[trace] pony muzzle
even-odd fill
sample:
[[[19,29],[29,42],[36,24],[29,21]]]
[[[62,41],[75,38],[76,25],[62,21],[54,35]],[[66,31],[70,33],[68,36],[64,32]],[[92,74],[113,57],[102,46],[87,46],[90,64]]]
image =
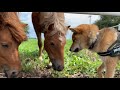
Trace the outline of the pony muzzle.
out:
[[[5,76],[8,78],[17,78],[18,74],[19,74],[19,71],[15,70],[10,70],[8,71],[4,70]]]
[[[60,61],[55,60],[52,62],[52,66],[54,70],[58,71],[62,71],[64,68],[64,64],[61,64]]]

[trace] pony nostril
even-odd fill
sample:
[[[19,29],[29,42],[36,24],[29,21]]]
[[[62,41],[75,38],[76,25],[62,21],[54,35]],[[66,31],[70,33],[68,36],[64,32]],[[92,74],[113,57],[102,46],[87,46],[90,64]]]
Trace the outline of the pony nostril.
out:
[[[6,77],[8,77],[8,75],[6,71],[4,71]]]
[[[54,70],[61,71],[64,69],[64,66],[58,65],[56,65],[52,64]]]
[[[80,51],[79,50],[79,48],[77,48],[73,51],[76,52]]]
[[[12,75],[15,75],[16,73],[17,72],[12,72]]]
[[[17,75],[18,73],[14,71],[11,73],[11,77],[14,77],[12,78],[17,77]]]
[[[56,70],[61,71],[64,69],[64,66],[58,66],[58,69]]]

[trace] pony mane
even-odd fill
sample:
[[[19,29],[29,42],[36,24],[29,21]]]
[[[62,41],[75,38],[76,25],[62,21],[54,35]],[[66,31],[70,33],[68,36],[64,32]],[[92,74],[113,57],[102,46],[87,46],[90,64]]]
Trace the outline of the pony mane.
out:
[[[48,30],[49,25],[53,24],[54,25],[54,29],[59,31],[63,33],[64,34],[66,34],[67,30],[66,31],[65,23],[64,18],[65,20],[64,15],[64,13],[50,12],[40,12],[40,22],[39,22],[41,26],[41,27],[43,30],[43,32],[47,30]]]
[[[19,19],[16,12],[0,12],[0,22],[2,27],[7,28],[8,28],[13,37],[17,42],[21,43],[23,41],[27,40],[27,37],[25,32],[24,31],[24,26],[23,28],[22,24]]]

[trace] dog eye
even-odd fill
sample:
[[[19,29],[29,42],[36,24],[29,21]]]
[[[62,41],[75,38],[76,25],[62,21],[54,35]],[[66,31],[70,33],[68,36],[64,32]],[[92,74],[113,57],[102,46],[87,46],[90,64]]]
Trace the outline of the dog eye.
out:
[[[6,43],[2,43],[2,45],[1,43],[2,47],[7,48],[10,46]]]

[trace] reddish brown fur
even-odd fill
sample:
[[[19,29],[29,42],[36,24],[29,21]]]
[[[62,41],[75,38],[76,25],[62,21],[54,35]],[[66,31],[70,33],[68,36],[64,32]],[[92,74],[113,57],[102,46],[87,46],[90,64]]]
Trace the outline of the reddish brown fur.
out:
[[[19,57],[18,47],[22,41],[26,40],[27,38],[27,37],[24,31],[24,28],[23,23],[22,25],[18,17],[16,12],[0,12],[0,67],[2,67],[5,72],[7,76],[8,77],[12,77],[16,76],[21,69],[21,65]],[[12,75],[13,74],[15,75]]]
[[[91,50],[90,48],[91,51],[98,52],[102,52],[107,51],[108,48],[116,41],[117,37],[117,30],[116,30],[113,28],[104,28],[101,30],[100,31],[96,29],[76,29],[76,30],[73,28],[72,27],[72,31],[75,31],[75,33],[73,35],[73,39],[74,41],[71,47],[71,51],[73,51],[77,48],[79,48],[79,50],[78,51],[83,49],[86,48],[88,49],[90,46],[90,44],[89,44],[91,41],[95,42],[95,45],[94,46]],[[102,65],[98,68],[98,77],[112,78],[114,77],[115,69],[116,66],[119,59],[119,57],[111,57],[107,56],[105,57],[101,57],[102,61],[103,61]],[[102,74],[102,73],[105,68],[106,72],[104,77]],[[99,33],[98,37],[97,34],[97,33]],[[95,41],[96,38],[97,41],[96,42]],[[86,26],[88,26],[87,24]],[[83,33],[80,33],[81,32]]]
[[[95,25],[94,24],[90,25],[86,24],[81,24],[83,25],[80,25],[75,28],[70,28],[70,30],[72,30],[74,32],[72,38],[74,42],[71,47],[77,46],[77,48],[78,46],[80,50],[82,47],[88,48],[89,44],[91,44],[93,42],[92,39],[93,41],[92,37],[93,39],[95,35],[96,36],[97,31],[98,33],[99,28]],[[89,41],[91,42],[80,43],[82,44],[80,48],[78,45],[79,40],[82,42],[87,41],[90,39],[91,38],[91,40]],[[90,35],[91,29],[93,31],[94,29],[94,32],[91,33],[93,33],[92,36]],[[70,48],[73,49],[75,48]],[[86,38],[87,36],[88,38]],[[81,38],[79,38],[79,37],[80,37]],[[89,37],[90,37],[90,38],[89,38]]]
[[[3,24],[0,26],[5,26],[6,27],[7,25],[7,29],[8,27],[12,35],[15,39],[16,41],[20,43],[25,40],[27,39],[27,37],[24,31],[24,29],[25,25],[21,24],[21,23],[18,17],[16,12],[1,12],[0,15],[0,22]]]
[[[66,41],[65,35],[67,31],[67,29],[64,24],[64,13],[48,12],[33,12],[32,15],[32,20],[35,31],[38,39],[39,53],[40,59],[42,59],[42,44],[41,33],[44,33],[45,40],[44,43],[44,47],[47,52],[54,69],[59,71],[62,70],[63,70],[64,66],[64,48]]]

